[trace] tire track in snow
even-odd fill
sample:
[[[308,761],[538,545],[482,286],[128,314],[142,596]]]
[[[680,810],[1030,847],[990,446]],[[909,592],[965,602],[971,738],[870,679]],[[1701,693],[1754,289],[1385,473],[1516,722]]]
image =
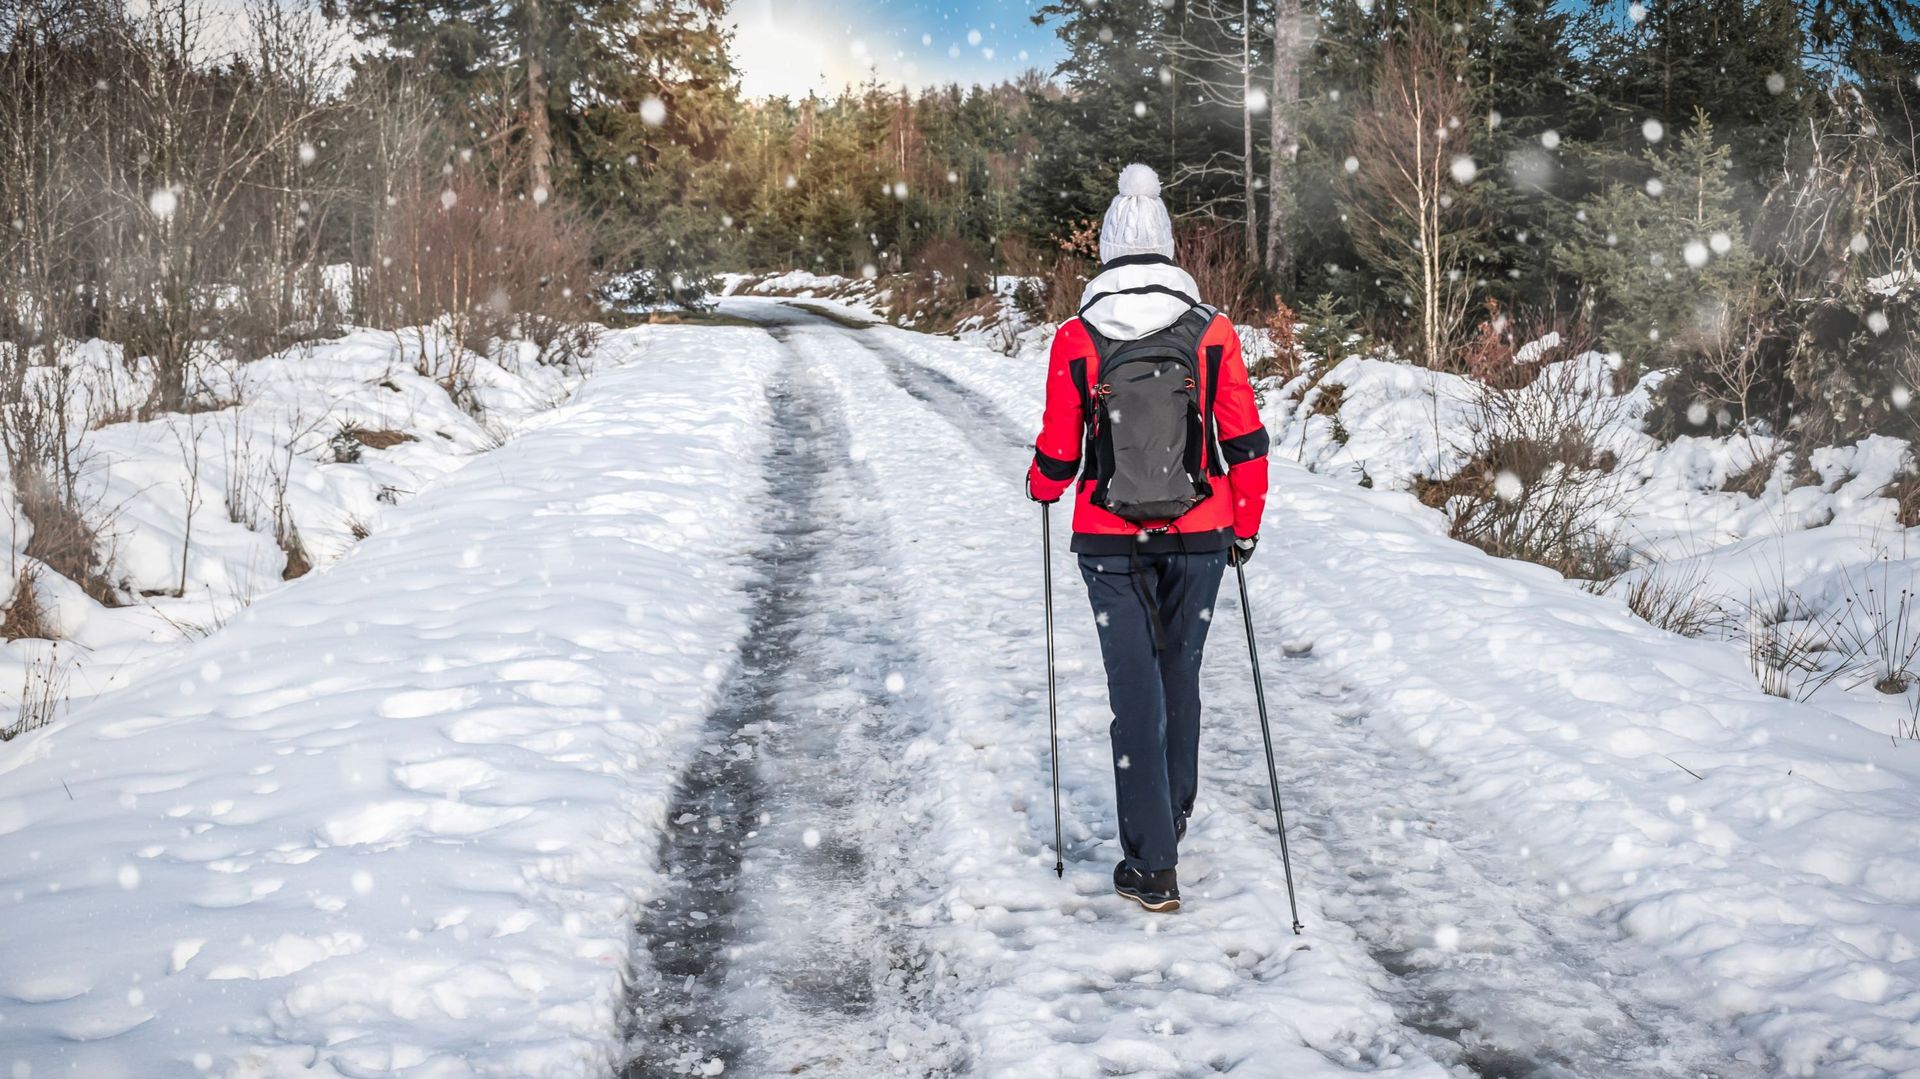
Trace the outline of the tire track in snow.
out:
[[[913,878],[899,871],[897,851],[910,848],[873,810],[904,777],[888,768],[889,751],[903,735],[898,717],[914,711],[903,695],[914,659],[885,634],[892,620],[857,546],[862,529],[846,492],[852,482],[844,456],[830,451],[845,440],[797,367],[771,389],[777,433],[767,469],[770,552],[754,596],[753,618],[728,695],[709,720],[712,740],[680,779],[659,857],[673,887],[649,906],[639,923],[629,1034],[632,1056],[621,1079],[707,1074],[944,1075],[959,1055],[943,1029],[919,1015],[929,989],[924,956],[900,927],[892,896]]]
[[[1745,1045],[1686,1013],[1683,987],[1643,987],[1653,960],[1563,903],[1549,882],[1537,880],[1477,822],[1436,762],[1384,741],[1365,726],[1365,709],[1313,660],[1278,664],[1277,637],[1268,641],[1283,795],[1296,803],[1289,818],[1303,880],[1325,912],[1352,930],[1381,968],[1382,995],[1433,1055],[1457,1071],[1487,1079],[1561,1079],[1573,1076],[1736,1077],[1769,1073]],[[1207,802],[1233,804],[1270,836],[1272,815],[1243,647],[1236,633],[1215,639],[1207,667],[1209,715],[1203,736],[1202,816],[1189,843],[1204,851]],[[951,376],[874,340],[875,335],[836,317],[814,319],[877,357],[897,385],[954,424],[990,460],[1028,444],[1002,408]],[[1102,838],[1098,833],[1069,859],[1083,861]],[[1222,610],[1237,610],[1238,600],[1227,586]],[[1212,883],[1202,876],[1188,890],[1203,891]]]
[[[1736,1077],[1771,1073],[1765,1062],[1738,1059],[1749,1047],[1643,988],[1642,972],[1654,959],[1569,906],[1552,884],[1525,871],[1525,852],[1501,849],[1499,836],[1478,825],[1440,764],[1368,727],[1367,708],[1318,661],[1306,654],[1266,665],[1281,781],[1295,854],[1306,864],[1302,882],[1325,912],[1353,929],[1392,980],[1385,992],[1404,1024],[1421,1034],[1434,1057],[1483,1079],[1562,1079],[1566,1077]],[[1212,773],[1224,794],[1273,819],[1243,643],[1209,660],[1206,697],[1214,706],[1204,771]],[[1225,588],[1222,611],[1233,609],[1232,629],[1239,624],[1238,598]]]

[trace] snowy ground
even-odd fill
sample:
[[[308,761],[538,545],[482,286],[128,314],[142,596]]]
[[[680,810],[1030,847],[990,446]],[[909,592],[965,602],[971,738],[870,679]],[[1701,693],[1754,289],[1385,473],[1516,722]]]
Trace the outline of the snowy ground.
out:
[[[0,710],[13,711],[26,685],[56,684],[65,709],[145,678],[185,640],[204,636],[240,613],[289,574],[290,547],[307,566],[329,566],[386,524],[395,507],[565,399],[581,378],[576,369],[541,365],[524,350],[505,344],[491,357],[454,346],[436,326],[390,331],[360,330],[243,364],[216,352],[202,358],[189,380],[198,410],[141,421],[118,420],[151,392],[151,366],[98,339],[76,346],[62,358],[72,387],[66,411],[78,452],[80,502],[99,532],[96,548],[116,605],[108,606],[24,554],[32,527],[16,504],[15,486],[0,461],[0,514],[11,542],[0,584],[0,607],[12,603],[25,571],[53,640],[30,638],[0,644]],[[632,339],[615,339],[584,364],[616,363]],[[465,383],[468,408],[453,400],[448,384]],[[51,377],[54,369],[42,365],[33,375]]]
[[[762,329],[663,327],[534,430],[440,481],[341,563],[275,593],[153,675],[0,752],[0,924],[30,933],[0,964],[0,1058],[18,1075],[1101,1075],[1870,1076],[1920,1071],[1920,856],[1910,839],[1920,793],[1912,757],[1847,718],[1763,695],[1724,646],[1669,637],[1552,576],[1453,544],[1411,499],[1280,466],[1260,557],[1249,567],[1306,933],[1292,935],[1236,601],[1225,601],[1210,655],[1202,801],[1181,865],[1186,910],[1150,919],[1108,893],[1114,841],[1103,678],[1060,517],[1055,524],[1067,878],[1054,879],[1036,511],[1017,496],[1041,372],[1029,359],[742,297],[724,308]]]

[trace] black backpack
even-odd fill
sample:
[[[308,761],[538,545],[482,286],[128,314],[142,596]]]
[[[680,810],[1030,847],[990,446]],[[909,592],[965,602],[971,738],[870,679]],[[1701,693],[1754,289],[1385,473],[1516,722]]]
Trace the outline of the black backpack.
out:
[[[1082,319],[1098,359],[1098,385],[1089,384],[1086,358],[1071,361],[1070,372],[1087,418],[1087,440],[1082,479],[1092,482],[1091,503],[1129,521],[1165,527],[1213,494],[1209,477],[1223,475],[1214,427],[1213,408],[1222,356],[1221,346],[1208,346],[1202,379],[1198,346],[1216,315],[1212,308],[1195,303],[1180,319],[1164,329],[1134,341],[1109,341]]]

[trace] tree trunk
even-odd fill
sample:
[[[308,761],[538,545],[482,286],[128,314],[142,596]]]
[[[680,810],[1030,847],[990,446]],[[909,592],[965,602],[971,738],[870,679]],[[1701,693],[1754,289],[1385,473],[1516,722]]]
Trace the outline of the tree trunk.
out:
[[[1246,205],[1245,222],[1245,240],[1249,260],[1259,260],[1259,235],[1257,223],[1257,204],[1254,175],[1255,170],[1252,102],[1252,73],[1250,0],[1242,0],[1242,34],[1243,188]]]
[[[540,201],[551,192],[552,143],[547,103],[547,79],[544,61],[544,21],[540,0],[525,0],[527,35],[525,45],[529,174],[528,194]]]
[[[1270,107],[1269,213],[1266,265],[1277,287],[1284,289],[1292,284],[1294,255],[1288,230],[1293,209],[1292,169],[1298,155],[1298,135],[1294,125],[1294,114],[1299,95],[1300,0],[1276,0],[1272,64],[1272,89]]]

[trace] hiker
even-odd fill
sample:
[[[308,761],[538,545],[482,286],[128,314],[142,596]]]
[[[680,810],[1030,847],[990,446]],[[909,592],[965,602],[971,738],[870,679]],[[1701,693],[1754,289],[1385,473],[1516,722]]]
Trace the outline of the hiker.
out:
[[[1101,271],[1085,288],[1079,315],[1063,324],[1052,339],[1042,426],[1027,479],[1028,497],[1045,504],[1057,501],[1078,478],[1072,542],[1095,616],[1114,719],[1110,726],[1122,860],[1114,870],[1115,891],[1151,911],[1178,910],[1177,851],[1195,802],[1200,715],[1199,674],[1207,632],[1223,570],[1253,557],[1266,496],[1268,436],[1261,422],[1235,329],[1229,318],[1202,304],[1194,278],[1175,264],[1172,225],[1155,172],[1143,164],[1124,168],[1100,232]]]

